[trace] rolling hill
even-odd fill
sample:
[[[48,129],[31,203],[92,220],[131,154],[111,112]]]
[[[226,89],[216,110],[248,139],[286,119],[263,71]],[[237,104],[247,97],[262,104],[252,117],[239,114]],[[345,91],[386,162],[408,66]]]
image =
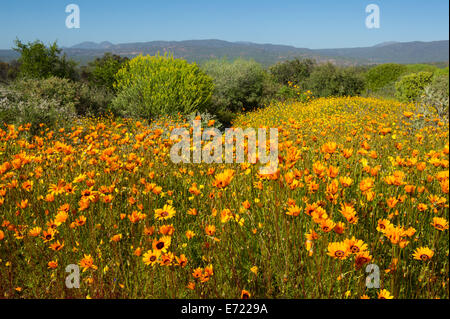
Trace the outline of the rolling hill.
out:
[[[184,58],[189,61],[201,62],[213,58],[223,58],[234,59],[240,57],[253,59],[265,65],[270,65],[276,62],[296,57],[305,58],[313,58],[320,62],[330,62],[342,65],[385,63],[389,62],[402,63],[415,63],[448,62],[449,58],[449,40],[426,42],[384,42],[371,47],[327,49],[317,49],[299,48],[287,45],[259,44],[248,42],[230,42],[219,40],[188,40],[186,41],[158,41],[115,44],[105,41],[100,43],[90,42],[84,42],[68,48],[64,48],[64,52],[70,57],[81,63],[85,63],[108,52],[124,56],[132,57],[141,54],[152,54],[168,52],[173,53],[175,57]],[[0,50],[0,60],[8,61],[17,58],[18,54],[11,50]]]

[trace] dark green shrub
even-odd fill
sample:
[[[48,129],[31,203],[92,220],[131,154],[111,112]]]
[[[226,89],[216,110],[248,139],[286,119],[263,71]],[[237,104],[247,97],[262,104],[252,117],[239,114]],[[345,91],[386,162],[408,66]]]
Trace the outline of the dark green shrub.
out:
[[[2,62],[0,60],[0,82],[7,83],[14,80],[17,77],[18,73],[18,64],[15,60],[10,63]]]
[[[125,57],[123,57],[109,53],[105,53],[102,58],[98,58],[89,64],[87,75],[89,82],[98,87],[101,87],[109,90],[113,90],[113,86],[115,81],[115,76],[117,73],[129,59]]]
[[[77,84],[78,87],[77,92],[77,101],[75,106],[77,115],[82,116],[90,116],[107,115],[111,110],[110,106],[113,99],[114,95],[111,90],[107,89],[103,87],[91,86],[85,83]]]
[[[265,73],[261,65],[255,61],[239,59],[232,62],[224,60],[215,60],[206,62],[203,68],[207,74],[213,78],[215,87],[212,99],[212,107],[210,112],[214,114],[227,111],[232,113],[244,110],[251,110],[261,105],[263,99],[265,83]]]
[[[67,59],[65,54],[61,56],[62,49],[59,48],[55,42],[47,48],[42,42],[38,41],[32,42],[25,44],[18,40],[15,41],[16,47],[13,49],[21,54],[21,55],[18,61],[20,65],[19,70],[19,75],[22,77],[37,78],[48,78],[54,76],[62,78],[66,78],[74,80],[78,78],[78,75],[75,69],[76,64],[74,61]]]
[[[283,85],[287,86],[291,83],[295,85],[301,85],[304,81],[308,79],[314,67],[315,63],[312,59],[307,59],[301,60],[296,58],[293,60],[291,60],[280,62],[272,66],[269,71],[274,77],[277,82]]]
[[[158,56],[139,56],[131,60],[120,69],[116,75],[116,82],[117,96],[112,102],[113,111],[119,115],[145,118],[149,119],[165,115],[170,115],[179,113],[188,114],[197,111],[201,112],[208,109],[213,89],[213,80],[201,71],[195,63],[191,64],[184,60],[165,55]]]
[[[330,63],[329,63],[315,67],[306,84],[306,87],[311,90],[313,95],[321,97],[334,96],[351,96],[360,95],[364,89],[365,83],[361,74],[352,68],[339,68]]]

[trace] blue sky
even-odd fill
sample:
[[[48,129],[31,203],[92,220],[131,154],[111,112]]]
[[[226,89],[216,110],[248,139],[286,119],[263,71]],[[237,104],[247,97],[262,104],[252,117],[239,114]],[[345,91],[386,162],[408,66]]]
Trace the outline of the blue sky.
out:
[[[2,2],[0,8],[0,49],[11,48],[16,37],[24,41],[31,41],[39,39],[47,43],[57,40],[60,46],[69,46],[85,41],[110,41],[114,43],[139,42],[158,40],[219,39],[230,41],[247,41],[262,43],[284,44],[310,48],[330,48],[368,46],[387,41],[428,41],[449,39],[449,4],[447,0],[366,0],[220,0],[158,0],[129,0],[125,1],[105,0],[14,0]],[[365,28],[366,6],[371,3],[378,4],[381,12],[380,29]],[[72,3],[76,4],[80,7],[81,29],[66,29],[65,22],[67,15],[65,6]]]

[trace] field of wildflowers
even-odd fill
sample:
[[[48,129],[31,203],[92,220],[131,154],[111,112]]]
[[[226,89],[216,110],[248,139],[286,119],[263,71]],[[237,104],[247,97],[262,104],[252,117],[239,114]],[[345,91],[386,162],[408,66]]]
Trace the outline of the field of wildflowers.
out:
[[[449,298],[449,204],[449,126],[428,111],[418,110],[415,105],[370,98],[316,98],[308,102],[276,103],[266,108],[240,115],[234,123],[235,127],[274,127],[279,129],[279,170],[273,175],[259,175],[258,164],[173,164],[170,159],[170,130],[178,126],[190,127],[188,122],[162,120],[157,123],[102,118],[80,120],[71,127],[53,131],[42,125],[40,134],[31,137],[27,126],[6,126],[0,129],[0,296],[10,298]],[[80,288],[66,287],[67,265],[77,265],[80,269]],[[367,264],[379,272],[379,288],[367,286]],[[214,126],[214,120],[204,125]]]

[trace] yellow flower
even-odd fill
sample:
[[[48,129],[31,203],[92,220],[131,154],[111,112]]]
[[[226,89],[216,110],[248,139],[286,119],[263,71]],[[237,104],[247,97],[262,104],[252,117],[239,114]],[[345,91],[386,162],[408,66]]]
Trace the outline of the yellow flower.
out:
[[[433,227],[440,231],[444,231],[448,229],[449,229],[449,225],[448,221],[444,218],[437,217],[433,217],[433,221],[431,224]]]
[[[157,263],[158,259],[161,254],[161,250],[150,250],[145,253],[144,254],[142,260],[143,258],[143,261],[146,265],[153,266]]]
[[[377,295],[378,295],[378,299],[392,299],[394,298],[390,293],[388,290],[384,289],[380,290],[382,291],[379,291]]]
[[[348,247],[344,242],[332,242],[334,243],[329,243],[328,248],[328,255],[334,258],[342,260],[347,258],[348,254],[349,254]]]
[[[414,259],[423,261],[427,261],[431,259],[433,257],[434,253],[432,250],[427,247],[420,247],[415,250],[413,254]]]
[[[162,209],[156,209],[155,212],[155,218],[158,220],[166,220],[171,218],[175,215],[176,211],[175,211],[174,207],[171,206],[166,204]]]

